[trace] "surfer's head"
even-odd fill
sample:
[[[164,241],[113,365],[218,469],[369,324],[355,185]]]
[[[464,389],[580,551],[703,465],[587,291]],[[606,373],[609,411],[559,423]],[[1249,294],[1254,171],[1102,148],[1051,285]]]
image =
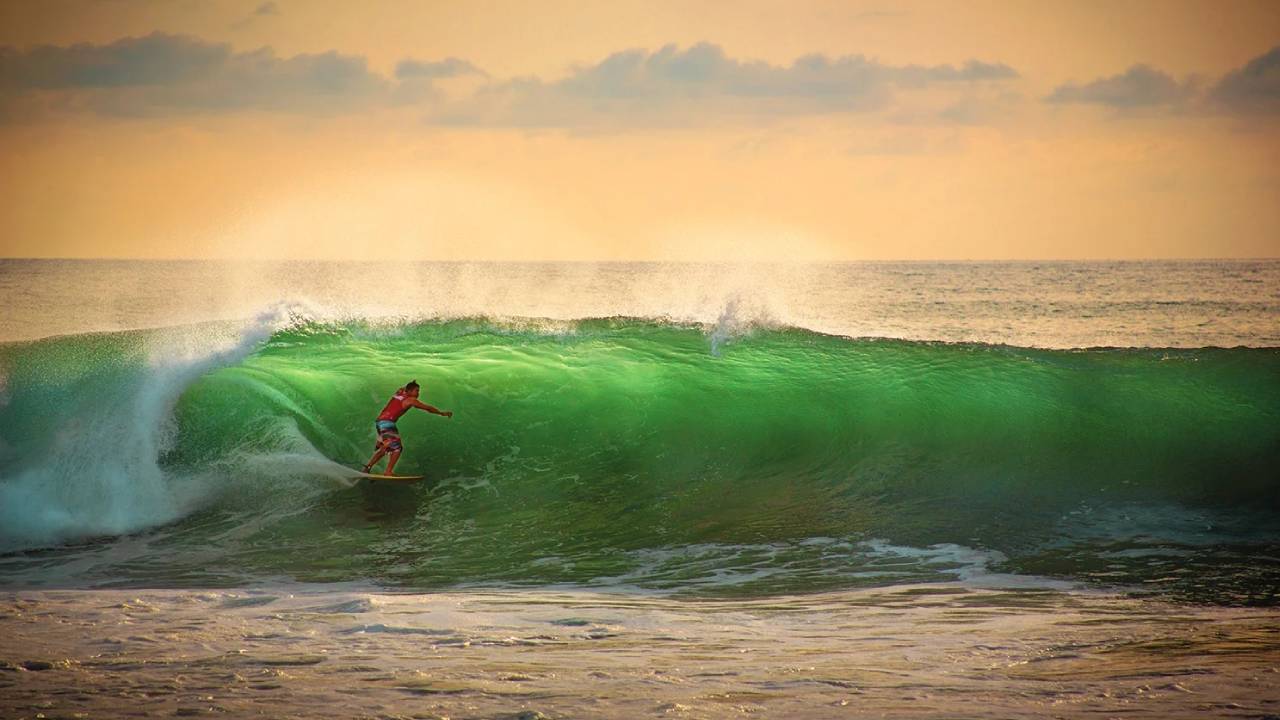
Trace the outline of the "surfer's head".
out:
[[[406,393],[411,396],[416,397],[419,395],[420,387],[416,380],[412,380],[406,384],[405,389]]]

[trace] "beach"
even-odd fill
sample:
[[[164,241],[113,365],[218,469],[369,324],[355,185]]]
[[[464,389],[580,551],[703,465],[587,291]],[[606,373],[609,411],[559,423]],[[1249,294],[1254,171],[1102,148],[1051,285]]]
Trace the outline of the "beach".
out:
[[[838,717],[950,718],[1271,717],[1280,711],[1280,616],[1274,609],[1203,608],[1079,591],[980,588],[954,584],[927,585],[744,600],[684,600],[629,594],[553,590],[393,593],[299,586],[230,591],[97,590],[4,593],[0,625],[0,707],[7,718],[224,716],[417,718]]]

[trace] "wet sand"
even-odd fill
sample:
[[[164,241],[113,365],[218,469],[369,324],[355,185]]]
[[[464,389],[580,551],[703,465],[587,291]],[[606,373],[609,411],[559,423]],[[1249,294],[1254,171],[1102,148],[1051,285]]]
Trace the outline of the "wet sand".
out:
[[[1038,589],[998,590],[948,584],[745,600],[675,599],[634,594],[517,590],[408,594],[297,586],[243,590],[118,590],[11,591],[0,594],[0,717],[16,718],[226,716],[480,718],[716,718],[748,715],[767,718],[1280,717],[1280,609],[1190,607],[1097,593]]]

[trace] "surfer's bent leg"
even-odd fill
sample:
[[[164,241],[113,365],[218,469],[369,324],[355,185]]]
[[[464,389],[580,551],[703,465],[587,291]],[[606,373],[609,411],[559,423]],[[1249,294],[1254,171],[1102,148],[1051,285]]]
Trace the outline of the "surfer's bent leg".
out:
[[[389,457],[385,473],[390,476],[403,449],[396,425],[392,422],[387,422],[383,421],[378,423],[379,436],[384,440],[384,453],[389,453]]]
[[[387,473],[389,475],[402,449],[398,430],[393,422],[385,421],[377,421],[374,426],[378,436],[378,440],[375,446],[375,453],[364,468],[364,472],[369,472],[376,463],[386,454],[390,452],[392,456],[388,464]]]

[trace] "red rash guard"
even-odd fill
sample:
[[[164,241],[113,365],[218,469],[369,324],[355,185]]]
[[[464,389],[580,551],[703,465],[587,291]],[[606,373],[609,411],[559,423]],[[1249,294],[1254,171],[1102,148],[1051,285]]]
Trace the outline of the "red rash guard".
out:
[[[404,405],[404,401],[407,396],[403,391],[399,391],[388,402],[381,412],[377,419],[394,422],[400,417],[410,408]]]

